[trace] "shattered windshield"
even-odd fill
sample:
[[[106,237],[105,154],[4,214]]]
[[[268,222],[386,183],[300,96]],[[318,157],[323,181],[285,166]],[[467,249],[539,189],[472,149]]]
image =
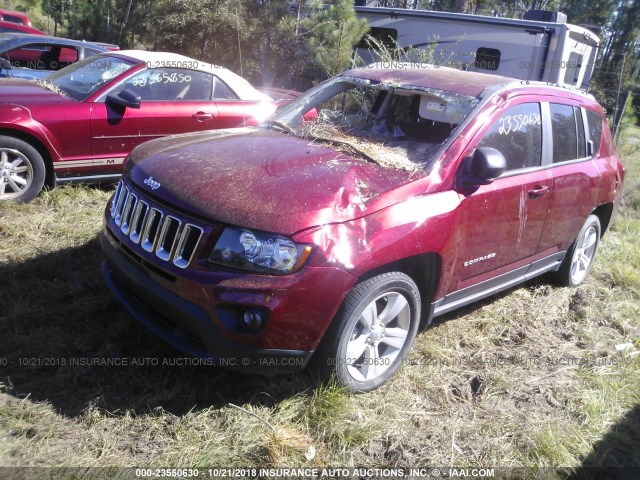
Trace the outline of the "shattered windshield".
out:
[[[274,128],[279,128],[302,138],[325,143],[352,156],[358,156],[385,166],[411,171],[422,169],[433,160],[435,154],[457,126],[468,116],[478,103],[478,98],[437,89],[417,88],[372,82],[354,78],[338,77],[314,88],[287,106],[267,124]]]
[[[135,62],[114,56],[94,56],[73,64],[54,73],[46,78],[46,82],[54,86],[70,98],[81,101],[87,98],[106,83],[134,66]]]

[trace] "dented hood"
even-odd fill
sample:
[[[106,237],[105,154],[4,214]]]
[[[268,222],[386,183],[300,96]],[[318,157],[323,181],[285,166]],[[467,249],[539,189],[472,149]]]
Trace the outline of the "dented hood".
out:
[[[218,222],[278,233],[289,234],[314,226],[357,218],[394,203],[396,196],[392,190],[421,178],[424,174],[383,167],[363,159],[355,158],[318,143],[270,130],[257,128],[207,132],[169,137],[145,143],[133,151],[124,173],[147,194],[196,216]]]

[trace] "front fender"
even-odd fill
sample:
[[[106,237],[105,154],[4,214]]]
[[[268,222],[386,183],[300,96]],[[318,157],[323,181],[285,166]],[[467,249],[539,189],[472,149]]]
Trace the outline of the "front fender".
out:
[[[302,243],[312,243],[318,246],[319,251],[314,257],[310,265],[340,268],[359,278],[367,272],[383,265],[425,253],[437,253],[443,260],[443,272],[447,272],[447,259],[455,254],[455,245],[451,245],[452,232],[455,227],[459,213],[460,197],[454,190],[414,197],[357,219],[344,222],[331,224],[298,233],[293,239]]]
[[[26,107],[16,104],[0,104],[0,133],[11,135],[11,132],[18,132],[21,138],[30,137],[34,139],[46,148],[52,161],[61,160],[60,147],[55,137],[48,128],[32,118],[31,112]]]

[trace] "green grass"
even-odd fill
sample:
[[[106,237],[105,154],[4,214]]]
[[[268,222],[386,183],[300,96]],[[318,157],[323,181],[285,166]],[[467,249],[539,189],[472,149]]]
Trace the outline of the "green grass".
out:
[[[101,257],[96,240],[110,189],[79,186],[50,190],[29,205],[0,205],[0,340],[0,467],[45,465],[61,467],[127,466],[238,467],[360,466],[375,467],[429,465],[445,468],[450,466],[526,468],[521,478],[563,478],[577,470],[580,479],[599,472],[583,467],[603,467],[615,479],[614,466],[640,466],[640,224],[640,129],[628,128],[619,149],[627,170],[623,205],[611,230],[604,237],[591,278],[577,290],[551,287],[543,278],[450,314],[419,335],[406,363],[388,385],[367,395],[349,396],[333,384],[319,385],[307,374],[269,378],[247,376],[207,367],[152,365],[151,360],[184,358],[133,320],[111,295],[100,276]],[[69,365],[71,359],[100,359],[128,358],[129,366]],[[69,470],[62,478],[83,478],[76,470]]]

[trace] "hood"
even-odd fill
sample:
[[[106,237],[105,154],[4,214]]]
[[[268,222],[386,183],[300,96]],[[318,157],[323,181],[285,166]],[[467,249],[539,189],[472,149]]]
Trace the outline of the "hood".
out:
[[[309,227],[354,219],[396,202],[396,195],[384,195],[395,189],[424,176],[378,165],[362,159],[352,157],[317,143],[274,131],[257,128],[199,133],[170,137],[145,143],[133,151],[124,173],[148,194],[191,214],[218,222],[289,235]],[[157,188],[153,191],[148,184]]]
[[[7,103],[23,105],[50,103],[59,102],[64,103],[72,101],[60,94],[50,90],[40,85],[37,81],[21,79],[0,79],[0,103]]]

